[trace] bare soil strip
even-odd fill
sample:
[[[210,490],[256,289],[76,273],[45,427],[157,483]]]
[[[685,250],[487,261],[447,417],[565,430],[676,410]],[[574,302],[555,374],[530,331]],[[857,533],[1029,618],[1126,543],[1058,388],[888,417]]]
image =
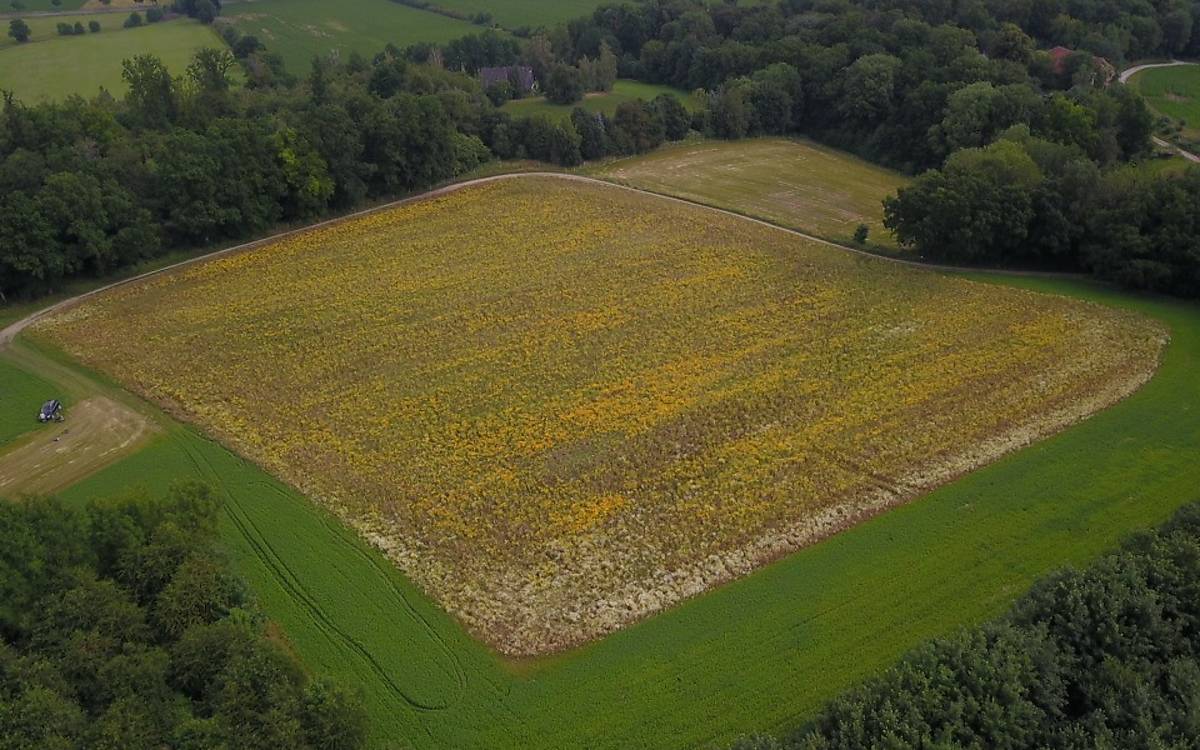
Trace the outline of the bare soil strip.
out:
[[[48,424],[0,457],[0,496],[10,497],[22,494],[44,494],[56,492],[109,465],[146,443],[158,430],[145,416],[125,405],[103,396],[95,396],[70,407],[65,422]]]

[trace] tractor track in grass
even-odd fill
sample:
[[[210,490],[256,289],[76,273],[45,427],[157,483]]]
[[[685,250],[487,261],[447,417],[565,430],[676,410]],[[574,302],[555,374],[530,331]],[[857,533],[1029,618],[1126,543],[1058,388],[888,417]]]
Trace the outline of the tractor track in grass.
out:
[[[181,443],[182,448],[198,474],[225,495],[223,506],[228,516],[255,554],[289,596],[303,608],[322,632],[332,640],[340,642],[364,661],[393,696],[418,712],[441,711],[452,708],[458,703],[467,686],[465,672],[458,658],[428,621],[421,616],[389,579],[389,584],[407,615],[420,624],[421,629],[449,660],[454,683],[454,696],[440,701],[429,701],[414,697],[402,686],[397,683],[389,672],[360,641],[338,624],[319,604],[316,597],[309,591],[241,505],[237,497],[222,480],[218,471],[203,453]],[[374,569],[386,576],[379,566],[359,549],[354,549],[355,553],[368,561]],[[280,489],[265,482],[257,482],[255,486],[279,495]],[[340,533],[331,528],[340,544],[354,546]]]

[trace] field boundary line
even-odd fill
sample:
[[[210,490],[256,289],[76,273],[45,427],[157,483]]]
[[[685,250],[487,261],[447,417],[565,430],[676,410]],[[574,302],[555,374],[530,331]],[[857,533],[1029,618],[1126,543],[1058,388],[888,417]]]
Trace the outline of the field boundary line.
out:
[[[946,272],[991,274],[1005,276],[1076,279],[1087,278],[1082,274],[1061,272],[1013,270],[939,264],[884,255],[830,240],[763,219],[704,203],[596,177],[552,171],[528,171],[498,174],[456,182],[420,193],[317,222],[191,257],[172,264],[109,283],[57,302],[12,323],[0,330],[0,351],[4,350],[17,335],[42,318],[71,307],[85,300],[116,288],[135,283],[206,261],[251,250],[290,237],[314,230],[333,226],[369,215],[443,196],[471,187],[504,180],[526,178],[552,178],[601,185],[649,196],[715,212],[793,235],[809,241],[862,256],[918,269]]]

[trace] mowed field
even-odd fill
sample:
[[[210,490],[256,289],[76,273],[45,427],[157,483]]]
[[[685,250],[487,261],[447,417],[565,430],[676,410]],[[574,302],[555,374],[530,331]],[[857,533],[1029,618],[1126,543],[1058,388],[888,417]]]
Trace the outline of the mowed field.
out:
[[[232,23],[242,33],[256,36],[271,51],[281,54],[288,70],[297,75],[307,75],[312,57],[322,57],[336,52],[344,60],[354,51],[369,59],[389,43],[402,47],[418,42],[440,43],[481,31],[481,27],[442,15],[405,6],[390,0],[340,0],[336,4],[318,0],[252,0],[230,5],[223,10],[223,23]]]
[[[587,173],[609,180],[726,209],[838,241],[850,242],[859,223],[869,225],[869,243],[888,248],[894,247],[894,239],[882,223],[882,200],[908,181],[903,175],[874,165],[846,153],[800,139],[762,138],[753,140],[686,142],[642,155],[587,167]]]
[[[568,117],[575,107],[580,107],[591,113],[612,115],[621,103],[638,99],[649,101],[663,93],[677,96],[689,110],[695,109],[696,104],[692,96],[687,92],[667,86],[622,79],[615,82],[612,90],[608,92],[590,92],[579,102],[569,105],[561,105],[548,102],[545,97],[532,97],[506,102],[502,108],[516,118],[542,115],[555,119]]]
[[[37,39],[24,44],[0,45],[0,88],[13,91],[19,100],[29,103],[59,99],[72,94],[94,97],[103,88],[120,97],[126,89],[120,73],[122,61],[137,54],[152,54],[161,58],[173,75],[182,75],[193,53],[203,47],[224,48],[224,42],[214,34],[213,29],[190,19],[182,18],[125,30],[121,25],[125,17],[118,14],[101,14],[93,16],[72,16],[65,18],[32,18],[28,21]],[[102,31],[78,36],[58,36],[54,26],[60,21],[82,21],[85,26],[90,19],[100,20]]]
[[[581,643],[680,601],[979,467],[1122,398],[1146,380],[1157,364],[1165,330],[1146,319],[1055,297],[989,287],[852,254],[737,218],[610,186],[544,177],[489,183],[328,227],[110,292],[39,325],[38,336],[201,427],[325,505],[359,530],[480,638],[507,654],[538,654]]]
[[[1147,69],[1136,74],[1131,80],[1135,87],[1146,99],[1151,108],[1158,112],[1184,124],[1184,131],[1192,134],[1200,133],[1200,65],[1181,65],[1169,67]]]

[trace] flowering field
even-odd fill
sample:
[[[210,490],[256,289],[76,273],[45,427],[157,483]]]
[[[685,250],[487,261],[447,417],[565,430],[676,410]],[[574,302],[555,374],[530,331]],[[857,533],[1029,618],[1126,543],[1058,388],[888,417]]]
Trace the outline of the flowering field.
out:
[[[507,654],[540,654],[598,636],[933,487],[1126,396],[1151,375],[1166,337],[1162,327],[1129,313],[1026,291],[984,285],[849,254],[727,216],[605,186],[527,177],[479,186],[321,229],[115,290],[40,324],[37,335],[198,425],[331,508],[381,548],[474,633]]]

